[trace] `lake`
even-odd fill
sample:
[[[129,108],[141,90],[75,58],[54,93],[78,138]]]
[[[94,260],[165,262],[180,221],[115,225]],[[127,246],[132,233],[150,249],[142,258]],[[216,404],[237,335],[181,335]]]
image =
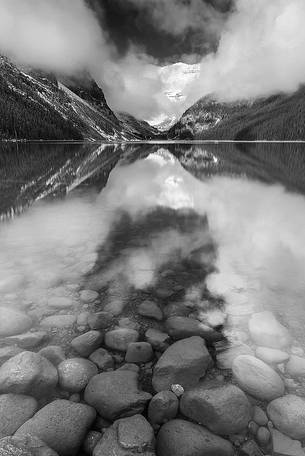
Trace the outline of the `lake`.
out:
[[[146,340],[146,331],[155,329],[177,341],[198,334],[205,338],[214,363],[207,376],[222,381],[231,380],[234,358],[240,355],[261,360],[273,370],[288,392],[304,397],[305,360],[304,313],[305,278],[305,152],[302,144],[242,144],[168,143],[149,144],[47,143],[0,144],[0,301],[4,309],[12,309],[30,318],[33,336],[17,336],[21,331],[11,322],[8,311],[7,321],[12,330],[8,331],[0,324],[0,347],[18,346],[35,352],[48,345],[60,345],[71,357],[71,340],[91,328],[87,316],[102,310],[112,316],[112,326],[139,331],[140,340]],[[142,377],[144,390],[151,391],[151,379],[144,368]],[[254,397],[259,386],[247,384],[243,389]],[[269,398],[259,393],[256,398],[265,405],[278,394]],[[125,358],[115,353],[115,363],[119,367]],[[245,368],[237,365],[234,382],[240,384],[238,369]],[[144,301],[146,308],[139,314],[139,307]],[[168,343],[165,338],[165,345],[155,351],[163,352]],[[249,371],[261,368],[249,365]]]

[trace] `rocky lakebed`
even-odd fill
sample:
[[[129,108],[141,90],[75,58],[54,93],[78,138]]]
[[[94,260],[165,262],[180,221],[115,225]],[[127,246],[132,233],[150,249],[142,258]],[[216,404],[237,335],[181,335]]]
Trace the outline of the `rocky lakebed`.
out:
[[[200,182],[186,172],[173,157],[161,150],[159,154],[119,168],[110,175],[106,188],[93,204],[91,195],[84,200],[64,199],[58,203],[42,205],[1,226],[0,249],[0,456],[305,456],[305,402],[304,279],[302,219],[294,220],[294,214],[305,214],[303,197],[286,193],[281,187],[223,178]]]

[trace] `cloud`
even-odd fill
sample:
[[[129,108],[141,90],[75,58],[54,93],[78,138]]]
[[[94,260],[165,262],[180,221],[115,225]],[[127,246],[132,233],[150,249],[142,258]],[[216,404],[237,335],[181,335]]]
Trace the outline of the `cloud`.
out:
[[[25,64],[42,69],[67,73],[72,73],[90,68],[92,61],[97,57],[97,51],[101,52],[105,46],[104,39],[98,22],[91,11],[82,0],[0,0],[0,52]]]
[[[228,101],[240,99],[262,97],[281,92],[294,92],[305,80],[305,62],[303,57],[305,44],[305,31],[304,27],[305,13],[305,3],[301,0],[271,0],[267,2],[263,0],[236,0],[235,10],[227,20],[216,53],[212,53],[203,58],[201,62],[201,78],[191,89],[189,95],[189,104],[206,94],[214,93],[222,100]]]

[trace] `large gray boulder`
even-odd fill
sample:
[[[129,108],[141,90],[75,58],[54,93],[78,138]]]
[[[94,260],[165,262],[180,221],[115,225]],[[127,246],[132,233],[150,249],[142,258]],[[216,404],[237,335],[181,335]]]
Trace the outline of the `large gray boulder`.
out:
[[[195,386],[198,382],[205,374],[208,367],[212,361],[204,341],[201,337],[192,337],[178,341],[171,345],[163,354],[159,359],[154,368],[152,383],[154,390],[158,392],[171,389],[171,385],[176,384],[180,384],[186,389]]]
[[[135,415],[135,416],[118,420],[111,427],[106,430],[102,438],[96,446],[93,452],[93,456],[144,456],[154,456],[155,439],[153,429],[147,421],[142,415]]]
[[[50,394],[57,384],[58,376],[56,368],[44,357],[36,353],[24,351],[5,362],[0,368],[0,392],[5,393],[28,394],[37,397]]]
[[[98,369],[96,365],[92,362],[86,359],[82,358],[70,358],[60,363],[57,368],[58,369],[59,385],[62,389],[68,391],[72,393],[76,393],[82,391],[87,385],[89,381],[93,376],[98,374]]]
[[[31,435],[14,435],[16,436],[5,437],[0,440],[0,455],[3,456],[59,456],[56,452],[50,448],[42,441],[36,437]]]
[[[83,404],[77,404],[73,402],[65,400],[55,400],[41,409],[28,421],[19,428],[16,435],[24,435],[28,434],[36,436],[44,442],[61,456],[73,456],[78,452],[87,432],[96,418],[96,413],[93,408]]]
[[[258,399],[265,401],[270,401],[283,395],[285,390],[284,384],[280,376],[268,365],[254,356],[246,355],[241,355],[234,359],[232,367],[233,376],[242,390]]]
[[[34,415],[38,408],[38,404],[36,400],[30,396],[10,394],[5,394],[0,396],[0,438],[13,435],[17,430],[17,429]]]
[[[214,382],[211,383],[203,382],[196,387],[186,392],[182,397],[180,403],[180,409],[183,415],[192,420],[204,425],[213,432],[222,435],[228,435],[237,434],[247,428],[248,424],[252,417],[253,412],[252,407],[243,391],[234,385],[230,384],[226,384],[221,386]]]
[[[87,403],[95,408],[103,418],[113,421],[119,418],[131,416],[142,412],[146,404],[151,398],[150,394],[140,390],[138,387],[138,373],[130,370],[119,370],[111,372],[105,372],[95,376],[90,380],[86,388],[84,398]]]
[[[294,439],[305,439],[305,400],[298,396],[290,394],[273,400],[268,406],[267,411],[268,417],[279,431]]]
[[[157,456],[233,456],[234,451],[231,443],[221,437],[215,435],[205,428],[199,425],[180,419],[176,419],[164,424],[158,434],[157,441]]]

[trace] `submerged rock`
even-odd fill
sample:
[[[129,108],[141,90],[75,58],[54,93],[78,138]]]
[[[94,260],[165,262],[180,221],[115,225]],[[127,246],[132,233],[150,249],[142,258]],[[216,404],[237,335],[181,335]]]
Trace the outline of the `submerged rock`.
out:
[[[108,348],[119,351],[126,352],[129,344],[133,342],[137,342],[139,337],[139,333],[134,329],[122,328],[118,328],[107,332],[105,336],[105,343]]]
[[[179,401],[174,393],[170,391],[161,391],[153,397],[149,404],[148,411],[148,417],[149,421],[153,424],[163,424],[170,420],[174,419],[177,415],[179,406]]]
[[[279,364],[285,362],[289,359],[289,354],[285,352],[284,351],[266,347],[258,347],[255,353],[257,358],[261,359],[263,361],[268,364]]]
[[[198,320],[191,318],[179,316],[171,317],[166,320],[165,325],[167,333],[174,339],[178,340],[183,339],[194,336],[199,336],[203,338],[208,341],[212,342],[217,341],[223,339],[223,335],[210,327],[202,323]]]
[[[0,307],[0,337],[13,336],[19,334],[29,330],[32,326],[32,319],[22,312],[6,307]]]
[[[64,353],[63,349],[59,346],[54,345],[49,345],[49,346],[42,348],[39,352],[40,355],[47,359],[55,366],[56,366],[66,359],[65,353]]]
[[[288,346],[291,342],[291,338],[288,331],[284,326],[280,324],[272,313],[268,311],[253,314],[248,323],[250,335],[253,341],[258,345],[276,349],[281,349]]]
[[[17,355],[6,362],[0,367],[0,392],[5,393],[28,394],[38,397],[51,394],[50,393],[57,384],[58,376],[56,368],[44,357],[36,353],[26,351]]]
[[[267,410],[268,417],[279,431],[294,439],[305,439],[305,400],[298,396],[290,394],[274,400],[268,405]]]
[[[293,378],[300,378],[300,377],[304,378],[305,376],[305,358],[293,355],[292,355],[286,365],[286,373],[292,377]]]
[[[13,435],[22,424],[23,424],[34,415],[38,408],[38,404],[36,400],[32,397],[19,394],[20,395],[12,394],[5,394],[0,396],[0,438]]]
[[[232,367],[233,376],[242,390],[258,399],[263,400],[270,401],[283,395],[285,390],[284,384],[280,376],[269,366],[262,361],[252,356],[246,355],[242,355],[234,359]]]
[[[215,382],[210,383],[203,382],[185,393],[182,397],[180,403],[180,410],[186,417],[205,426],[213,432],[222,435],[227,435],[236,434],[247,428],[248,424],[252,417],[253,412],[252,407],[243,391],[234,385],[228,384],[221,386]]]
[[[127,350],[125,358],[126,363],[146,363],[152,360],[154,355],[151,345],[147,342],[134,342],[129,344]]]
[[[208,430],[202,426],[180,419],[176,419],[164,424],[158,434],[157,441],[157,456],[164,456],[233,456],[234,452],[233,447],[230,442],[220,437],[213,434]]]
[[[301,444],[298,440],[294,440],[278,431],[276,429],[272,429],[271,431],[273,451],[274,456],[304,456],[304,450]]]
[[[151,318],[160,321],[163,319],[163,314],[160,308],[154,301],[146,300],[139,305],[138,310],[139,315],[149,318]]]
[[[205,374],[208,367],[212,361],[203,339],[199,337],[192,337],[187,339],[181,340],[173,344],[165,351],[156,364],[153,373],[152,384],[156,392],[166,390],[170,390],[172,384],[180,384],[186,389],[195,386],[198,382]]]
[[[96,331],[92,330],[85,333],[77,337],[72,340],[71,345],[76,352],[82,356],[86,357],[90,356],[93,351],[100,347],[103,342],[104,338],[103,333]]]
[[[94,421],[96,416],[95,410],[87,405],[74,403],[70,401],[62,400],[55,400],[41,409],[28,421],[18,429],[16,436],[30,434],[35,436],[43,441],[53,449],[61,456],[73,456],[77,453],[81,445],[88,430]]]
[[[97,365],[97,366],[100,370],[105,371],[114,367],[114,360],[110,353],[106,350],[104,348],[100,348],[96,350],[89,356],[90,360]]]
[[[102,417],[111,421],[123,417],[131,416],[142,412],[146,404],[151,398],[150,394],[140,390],[138,387],[138,373],[127,370],[119,370],[115,371],[102,373],[93,377],[90,381],[86,388],[84,398],[87,403],[95,408]]]

